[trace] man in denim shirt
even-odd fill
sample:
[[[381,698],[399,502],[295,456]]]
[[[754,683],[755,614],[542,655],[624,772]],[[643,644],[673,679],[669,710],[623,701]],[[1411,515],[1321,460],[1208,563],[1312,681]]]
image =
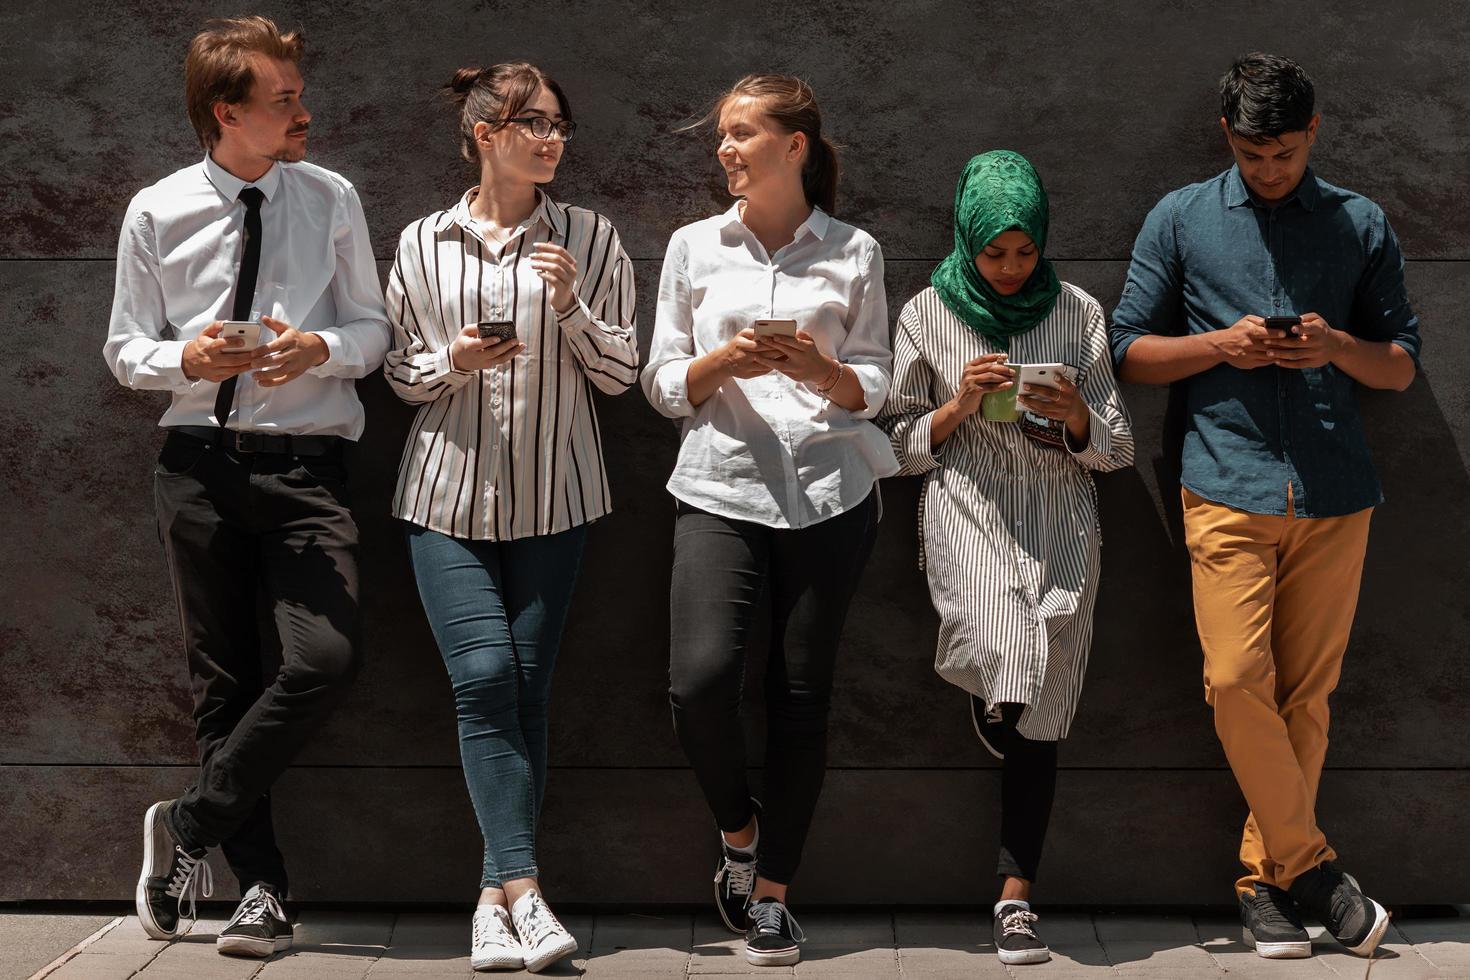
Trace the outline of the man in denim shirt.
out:
[[[1387,913],[1332,863],[1335,854],[1317,824],[1314,805],[1327,742],[1328,696],[1337,683],[1354,613],[1372,508],[1382,500],[1356,404],[1355,386],[1405,390],[1415,375],[1420,340],[1403,282],[1403,257],[1381,209],[1369,200],[1319,180],[1307,165],[1318,127],[1312,83],[1299,66],[1281,57],[1253,53],[1238,59],[1221,81],[1222,127],[1236,165],[1216,178],[1169,193],[1150,213],[1139,235],[1111,335],[1114,360],[1124,382],[1184,385],[1188,419],[1183,455],[1182,492],[1206,691],[1222,746],[1250,808],[1239,855],[1248,872],[1237,883],[1246,943],[1268,958],[1311,955],[1298,909],[1318,918],[1352,952],[1369,956],[1387,928]]]

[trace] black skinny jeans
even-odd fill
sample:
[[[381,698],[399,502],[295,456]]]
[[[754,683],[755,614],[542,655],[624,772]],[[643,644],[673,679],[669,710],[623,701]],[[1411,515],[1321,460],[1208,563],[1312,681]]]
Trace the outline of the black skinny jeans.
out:
[[[876,489],[863,503],[835,517],[804,529],[778,529],[717,516],[681,502],[677,511],[671,596],[671,700],[675,730],[721,831],[732,832],[745,827],[753,813],[743,732],[739,716],[748,640],[763,588],[769,587],[771,599],[771,650],[765,678],[767,733],[764,794],[757,865],[760,876],[787,885],[797,870],[825,774],[829,706],[839,642],[845,617],[876,537],[878,502]]]
[[[1034,884],[1054,799],[1057,771],[1058,745],[1057,741],[1034,741],[1021,735],[1015,730],[1025,706],[1013,703],[1000,703],[1000,709],[1004,728],[1003,751],[1001,841],[997,870],[999,876],[1016,876]],[[983,716],[986,704],[972,695],[977,716]]]

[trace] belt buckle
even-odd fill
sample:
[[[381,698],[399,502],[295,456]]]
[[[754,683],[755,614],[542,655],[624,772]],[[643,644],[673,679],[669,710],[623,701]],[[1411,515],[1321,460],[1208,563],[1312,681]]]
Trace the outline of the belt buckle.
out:
[[[252,453],[256,452],[257,441],[253,433],[241,430],[235,430],[233,447],[237,452]]]

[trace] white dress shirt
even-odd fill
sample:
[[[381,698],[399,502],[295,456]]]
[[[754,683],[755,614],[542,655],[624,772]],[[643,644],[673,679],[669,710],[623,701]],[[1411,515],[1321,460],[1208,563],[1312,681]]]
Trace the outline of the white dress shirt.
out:
[[[592,388],[616,396],[636,382],[638,360],[633,268],[609,219],[591,210],[557,203],[541,193],[536,211],[503,243],[484,233],[469,209],[479,189],[474,187],[453,207],[413,222],[403,231],[388,282],[387,302],[394,338],[383,372],[402,400],[420,406],[408,436],[393,502],[394,516],[454,537],[500,541],[557,533],[600,518],[612,509]],[[503,364],[479,370],[459,370],[451,364],[449,345],[466,325],[495,320],[511,320],[525,349]],[[545,283],[530,263],[535,244],[548,241],[566,248],[576,261],[575,304],[561,315],[553,309]]]
[[[133,389],[168,390],[173,398],[159,425],[213,425],[218,383],[185,378],[181,364],[183,347],[213,321],[230,319],[244,243],[245,204],[237,199],[244,186],[257,186],[265,196],[261,208],[261,252],[255,295],[263,313],[323,337],[329,352],[328,360],[282,386],[262,389],[249,371],[240,376],[228,427],[276,433],[337,435],[356,440],[365,422],[353,382],[379,367],[390,340],[380,286],[361,204],[353,186],[339,175],[308,163],[278,163],[252,184],[239,180],[206,156],[204,162],[178,171],[138,193],[129,205],[119,241],[114,302],[104,356],[118,381]]]
[[[777,528],[801,528],[823,521],[863,502],[879,478],[896,473],[899,467],[886,436],[868,421],[880,411],[889,391],[892,361],[881,250],[869,235],[814,208],[791,242],[771,256],[742,221],[739,202],[726,213],[681,228],[672,237],[662,269],[654,334],[642,385],[652,405],[666,416],[683,419],[681,448],[668,488],[675,497],[709,513]],[[730,379],[697,408],[688,400],[687,377],[691,362],[726,343],[759,318],[794,319],[826,355],[840,360],[854,373],[865,395],[865,408],[853,413],[777,371],[749,379]]]

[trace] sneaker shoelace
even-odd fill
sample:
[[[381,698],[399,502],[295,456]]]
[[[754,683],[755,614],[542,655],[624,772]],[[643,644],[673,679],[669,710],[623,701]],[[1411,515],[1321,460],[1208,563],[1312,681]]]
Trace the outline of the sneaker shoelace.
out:
[[[241,906],[229,925],[252,925],[262,922],[268,914],[284,922],[286,918],[283,908],[273,892],[262,889]]]
[[[542,941],[553,933],[562,929],[561,925],[549,908],[536,894],[532,892],[533,896],[530,909],[525,913],[523,922],[517,922],[517,930],[521,935],[522,940],[532,947],[539,946]]]
[[[197,920],[196,897],[211,898],[213,893],[212,870],[202,855],[194,857],[176,845],[174,873],[165,890],[166,895],[177,898],[179,916],[192,922]],[[188,904],[188,911],[185,915],[185,900]]]
[[[748,897],[752,893],[756,876],[756,866],[754,862],[738,862],[727,855],[722,866],[718,870],[714,879],[715,884],[725,883],[726,893]]]
[[[1014,934],[1023,935],[1035,940],[1039,940],[1031,924],[1040,920],[1037,915],[1024,909],[1017,908],[1001,917],[1003,937]]]
[[[479,948],[493,943],[499,945],[513,945],[514,937],[505,918],[492,912],[485,914],[476,914],[473,919],[472,938],[472,947]]]
[[[790,924],[792,938],[799,943],[805,940],[805,934],[787,908],[779,901],[763,901],[749,907],[748,913],[758,934],[778,934],[782,932],[783,921]]]

